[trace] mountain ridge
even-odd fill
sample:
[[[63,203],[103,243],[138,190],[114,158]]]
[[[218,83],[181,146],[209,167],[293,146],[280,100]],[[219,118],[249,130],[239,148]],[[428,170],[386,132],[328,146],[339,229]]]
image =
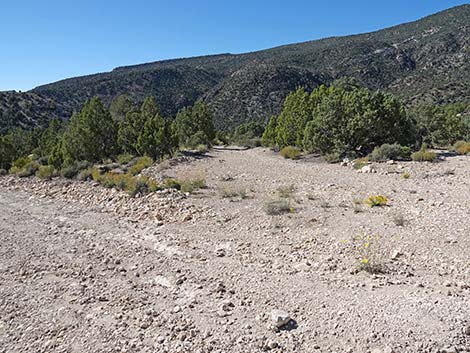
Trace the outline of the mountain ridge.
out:
[[[470,96],[469,81],[470,63],[470,4],[464,4],[420,19],[367,33],[331,37],[279,46],[262,50],[238,54],[226,53],[164,60],[140,64],[116,67],[111,71],[70,78],[39,86],[25,93],[34,94],[36,101],[42,99],[56,103],[58,117],[66,118],[81,107],[86,100],[97,94],[108,105],[119,94],[128,94],[135,100],[139,102],[149,95],[155,96],[165,116],[174,116],[179,109],[192,104],[198,99],[204,99],[214,114],[216,125],[219,129],[229,129],[241,123],[253,120],[265,122],[271,115],[279,113],[285,96],[291,91],[301,86],[310,90],[321,84],[328,84],[338,78],[351,77],[370,89],[380,89],[397,95],[410,105],[425,103],[445,104],[466,99]],[[20,121],[34,122],[35,116]],[[6,111],[0,102],[0,113]]]

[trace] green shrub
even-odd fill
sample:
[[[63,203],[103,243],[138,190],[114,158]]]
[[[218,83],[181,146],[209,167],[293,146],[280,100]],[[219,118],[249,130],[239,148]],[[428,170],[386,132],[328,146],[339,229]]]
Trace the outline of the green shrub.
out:
[[[200,144],[196,146],[196,151],[201,154],[207,153],[209,149],[207,145],[203,144]]]
[[[124,153],[117,156],[117,160],[121,165],[130,163],[133,159],[134,158],[131,154],[127,153]]]
[[[458,154],[465,155],[470,154],[470,142],[462,141],[457,141],[453,146],[452,150],[458,153]]]
[[[387,203],[387,199],[385,196],[381,195],[371,195],[373,196],[369,196],[364,202],[366,204],[372,208],[372,207],[381,206],[385,206]]]
[[[298,148],[291,146],[286,146],[288,147],[284,147],[280,152],[281,156],[287,159],[296,159],[300,156],[301,152]]]
[[[207,187],[205,179],[190,179],[188,180],[184,180],[180,181],[180,189],[182,192],[186,192],[191,193],[198,189],[203,189]]]
[[[410,173],[407,171],[405,171],[401,176],[402,179],[409,179],[410,177]]]
[[[116,185],[116,179],[117,179],[114,174],[108,172],[108,173],[103,174],[100,179],[100,183],[103,187],[108,188],[114,188]]]
[[[14,161],[12,166],[10,169],[10,173],[16,175],[20,177],[27,177],[35,175],[40,166],[40,164],[28,157],[21,157]]]
[[[78,177],[77,177],[80,181],[84,181],[93,180],[93,175],[92,177],[93,170],[97,169],[95,168],[90,168],[92,167],[85,169],[79,172]]]
[[[133,164],[128,170],[128,173],[132,175],[136,175],[140,173],[143,169],[150,167],[153,163],[153,159],[147,156],[145,156],[137,159]]]
[[[149,179],[148,183],[149,187],[149,192],[154,192],[158,191],[163,190],[163,187],[156,181],[152,179]]]
[[[148,192],[149,190],[148,178],[144,177],[139,177],[137,178],[130,178],[126,186],[126,190],[129,195],[133,197],[137,195],[138,194],[144,194]]]
[[[336,152],[332,152],[334,153],[328,153],[323,156],[323,158],[326,162],[331,163],[337,163],[341,161],[341,154]]]
[[[375,147],[373,151],[369,156],[369,160],[374,161],[400,160],[410,160],[411,149],[406,146],[402,146],[398,144],[384,144],[379,147]]]
[[[7,170],[0,168],[0,176],[4,176],[8,174]]]
[[[62,168],[60,172],[61,176],[62,176],[69,179],[73,178],[77,175],[79,171],[73,165],[71,166]]]
[[[32,159],[29,157],[21,157],[17,159],[12,163],[12,168],[15,168],[15,170],[21,170],[28,164],[32,162]]]
[[[48,179],[50,180],[55,174],[55,169],[53,166],[47,165],[45,166],[41,165],[35,175],[42,179]]]
[[[166,189],[173,189],[180,190],[181,188],[181,182],[175,179],[171,178],[167,178],[165,181],[164,185]]]
[[[89,162],[85,161],[76,161],[69,165],[62,168],[60,172],[60,173],[63,177],[68,178],[70,179],[76,177],[79,172],[88,168],[90,164]]]
[[[18,174],[19,177],[29,177],[35,175],[39,168],[40,168],[40,164],[35,161],[31,161],[23,167],[23,168]]]

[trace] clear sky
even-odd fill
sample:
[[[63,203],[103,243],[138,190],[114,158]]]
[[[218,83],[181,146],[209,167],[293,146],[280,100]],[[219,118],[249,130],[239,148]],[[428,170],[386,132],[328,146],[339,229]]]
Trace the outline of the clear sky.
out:
[[[311,40],[331,36],[366,32],[418,19],[441,10],[469,2],[449,0],[299,0],[240,0],[236,1],[216,0],[21,0],[8,1],[1,1],[0,12],[0,90],[27,90],[39,85],[75,76],[107,71],[119,66],[149,62],[163,59],[221,53],[238,53],[257,50],[284,44]]]

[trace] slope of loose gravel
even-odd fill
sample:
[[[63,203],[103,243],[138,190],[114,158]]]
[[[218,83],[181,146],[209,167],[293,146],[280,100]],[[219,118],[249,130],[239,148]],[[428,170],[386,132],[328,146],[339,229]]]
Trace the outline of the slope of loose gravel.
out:
[[[215,150],[206,157],[181,163],[164,170],[151,168],[146,172],[184,178],[206,175],[208,188],[172,202],[172,208],[178,216],[167,222],[150,216],[159,209],[149,197],[149,217],[125,218],[118,212],[102,212],[76,200],[66,199],[59,192],[52,195],[11,186],[20,182],[26,186],[33,181],[0,182],[0,351],[129,352],[254,352],[268,350],[281,352],[407,352],[470,351],[470,336],[466,332],[470,322],[470,157],[449,157],[439,163],[407,163],[374,165],[378,173],[360,174],[350,167],[325,164],[313,159],[288,161],[264,149],[244,150]],[[384,272],[376,274],[356,271],[361,255],[352,245],[353,239],[359,235],[372,236],[369,255]],[[276,189],[291,185],[296,189],[289,198],[294,212],[278,216],[268,216],[264,209],[266,201],[278,198]],[[278,332],[272,328],[270,314],[273,309],[286,310],[296,323]],[[358,202],[373,193],[388,197],[388,207],[370,209]],[[246,198],[227,198],[227,192],[246,190]],[[405,169],[412,175],[407,181],[400,177]],[[396,225],[398,217],[404,219],[404,225]],[[110,192],[96,187],[96,193]],[[181,211],[191,209],[191,217]]]

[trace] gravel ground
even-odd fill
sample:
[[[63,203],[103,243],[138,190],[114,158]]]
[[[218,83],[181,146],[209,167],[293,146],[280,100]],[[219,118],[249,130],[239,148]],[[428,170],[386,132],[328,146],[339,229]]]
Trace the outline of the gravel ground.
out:
[[[311,157],[295,161],[285,160],[265,149],[244,150],[224,149],[211,151],[206,157],[149,169],[145,173],[183,178],[206,176],[208,187],[188,196],[173,194],[131,200],[116,192],[78,182],[65,184],[58,180],[46,182],[30,179],[0,178],[0,352],[287,352],[470,352],[470,157],[456,156],[443,158],[439,163],[395,163],[373,164],[374,173],[359,173],[350,166],[330,165]],[[387,196],[387,206],[370,208],[361,203],[364,198],[378,194]],[[267,215],[266,208],[271,201],[288,205],[287,214]],[[410,179],[401,178],[404,171],[409,172]],[[133,205],[132,213],[125,207],[129,202]],[[360,264],[363,258],[369,259],[368,265]]]

